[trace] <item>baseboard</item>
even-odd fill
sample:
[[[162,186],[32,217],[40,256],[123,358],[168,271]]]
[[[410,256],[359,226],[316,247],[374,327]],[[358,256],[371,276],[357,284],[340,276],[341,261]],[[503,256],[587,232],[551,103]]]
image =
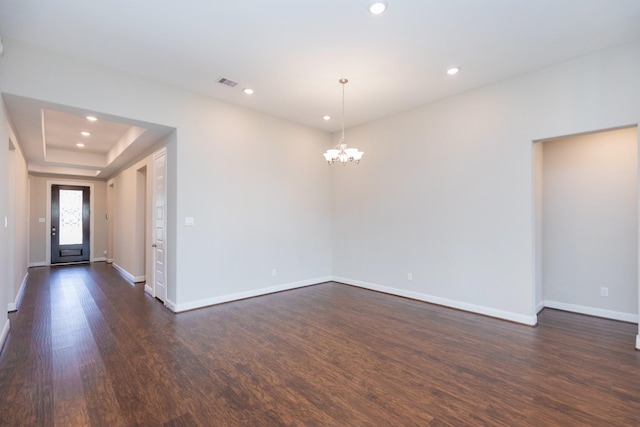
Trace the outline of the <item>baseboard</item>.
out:
[[[113,264],[114,260],[115,259],[110,258],[106,258],[106,262],[110,264]]]
[[[6,319],[5,325],[0,333],[0,352],[2,351],[10,330],[10,320]]]
[[[115,263],[112,263],[113,268],[117,270],[120,275],[128,281],[134,283],[138,283],[145,282],[146,280],[146,276],[134,276],[126,270]]]
[[[22,281],[14,302],[10,302],[8,305],[8,311],[11,312],[17,311],[18,308],[20,304],[26,285],[29,274],[27,271]]]
[[[152,287],[146,284],[145,283],[144,289],[145,293],[146,293],[153,297],[153,291]]]
[[[29,267],[37,267],[48,266],[50,265],[46,262],[30,262],[29,265]]]
[[[544,308],[545,307],[544,302],[543,300],[536,305],[536,313],[540,313]]]
[[[115,263],[111,264],[115,270],[125,279],[130,282],[134,283],[134,276],[127,271],[126,270]]]
[[[640,335],[639,333],[636,337],[636,350],[640,350]]]
[[[547,301],[544,301],[545,308],[546,307],[571,312],[615,320],[633,323],[638,323],[639,319],[639,315],[590,307],[554,301]]]
[[[105,262],[106,260],[106,258],[104,257],[96,257],[91,259],[91,262]]]
[[[177,312],[176,309],[176,303],[172,301],[167,298],[165,298],[164,305],[170,310],[175,313]]]
[[[319,278],[284,284],[242,292],[215,297],[191,302],[183,303],[175,305],[174,312],[181,312],[214,305],[240,300],[253,297],[260,296],[283,291],[295,289],[333,280],[329,277],[322,277],[324,278]]]
[[[471,304],[455,300],[448,299],[411,291],[380,285],[339,277],[332,277],[333,281],[380,292],[412,299],[465,311],[531,326],[537,325],[537,316],[533,315],[529,316],[488,307]]]

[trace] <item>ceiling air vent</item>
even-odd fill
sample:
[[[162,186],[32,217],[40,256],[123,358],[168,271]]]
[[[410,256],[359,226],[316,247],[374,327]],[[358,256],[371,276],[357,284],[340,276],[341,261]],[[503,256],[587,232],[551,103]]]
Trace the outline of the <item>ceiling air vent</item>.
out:
[[[218,80],[218,83],[231,87],[235,87],[238,83],[229,79],[222,77]]]

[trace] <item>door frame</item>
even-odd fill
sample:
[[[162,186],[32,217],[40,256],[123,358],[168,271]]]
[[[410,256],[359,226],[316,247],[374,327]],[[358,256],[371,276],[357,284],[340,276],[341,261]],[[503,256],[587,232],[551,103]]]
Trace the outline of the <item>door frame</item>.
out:
[[[50,232],[52,244],[51,253],[51,264],[61,265],[73,263],[81,263],[90,262],[91,258],[91,254],[89,249],[90,237],[92,233],[89,220],[90,214],[89,199],[90,201],[90,187],[86,186],[57,185],[53,183],[51,197],[52,203],[52,224]],[[81,193],[81,239],[80,243],[71,243],[65,244],[60,242],[63,230],[62,223],[63,217],[62,192],[66,190]],[[62,255],[66,251],[79,251],[79,253]],[[56,218],[56,225],[53,225],[53,221],[54,213]],[[54,205],[53,200],[55,199],[56,212],[53,211]],[[57,245],[54,252],[54,243]],[[55,264],[53,261],[54,257],[56,260]],[[53,189],[54,185],[57,189]]]
[[[67,185],[89,187],[90,189],[90,241],[89,246],[90,254],[90,258],[89,262],[93,262],[95,258],[94,243],[94,236],[95,232],[94,221],[94,183],[90,182],[47,179],[46,184],[47,188],[46,211],[46,265],[51,265],[51,193],[53,185]]]

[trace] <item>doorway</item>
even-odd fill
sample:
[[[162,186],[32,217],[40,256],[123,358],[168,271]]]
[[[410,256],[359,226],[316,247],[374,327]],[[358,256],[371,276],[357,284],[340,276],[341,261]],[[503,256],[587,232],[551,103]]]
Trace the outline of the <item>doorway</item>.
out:
[[[537,310],[547,307],[617,320],[637,322],[638,312],[638,128],[629,127],[538,141],[534,145],[535,216],[536,300]]]
[[[90,188],[83,186],[59,185],[51,185],[51,264],[86,262],[90,262]]]
[[[91,262],[94,258],[95,251],[94,248],[95,238],[94,234],[95,208],[95,192],[94,183],[90,181],[76,181],[60,179],[50,180],[46,180],[46,203],[45,236],[46,240],[45,247],[46,265],[52,265],[52,242],[53,244],[52,227],[54,223],[52,217],[52,204],[53,186],[88,187],[89,202],[88,213],[89,217],[87,238],[88,242],[88,248],[85,253],[89,257],[88,261],[70,261],[73,262]],[[59,224],[56,228],[56,235],[59,228]]]

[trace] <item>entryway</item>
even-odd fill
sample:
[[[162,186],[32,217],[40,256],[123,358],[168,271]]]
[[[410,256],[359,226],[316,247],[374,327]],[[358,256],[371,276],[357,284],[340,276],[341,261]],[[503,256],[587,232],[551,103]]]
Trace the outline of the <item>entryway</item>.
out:
[[[51,185],[51,264],[90,262],[90,188],[85,186],[57,185]]]
[[[546,307],[630,322],[638,322],[638,127],[629,127],[538,141],[534,145],[534,156],[536,240],[536,302],[538,310]]]

